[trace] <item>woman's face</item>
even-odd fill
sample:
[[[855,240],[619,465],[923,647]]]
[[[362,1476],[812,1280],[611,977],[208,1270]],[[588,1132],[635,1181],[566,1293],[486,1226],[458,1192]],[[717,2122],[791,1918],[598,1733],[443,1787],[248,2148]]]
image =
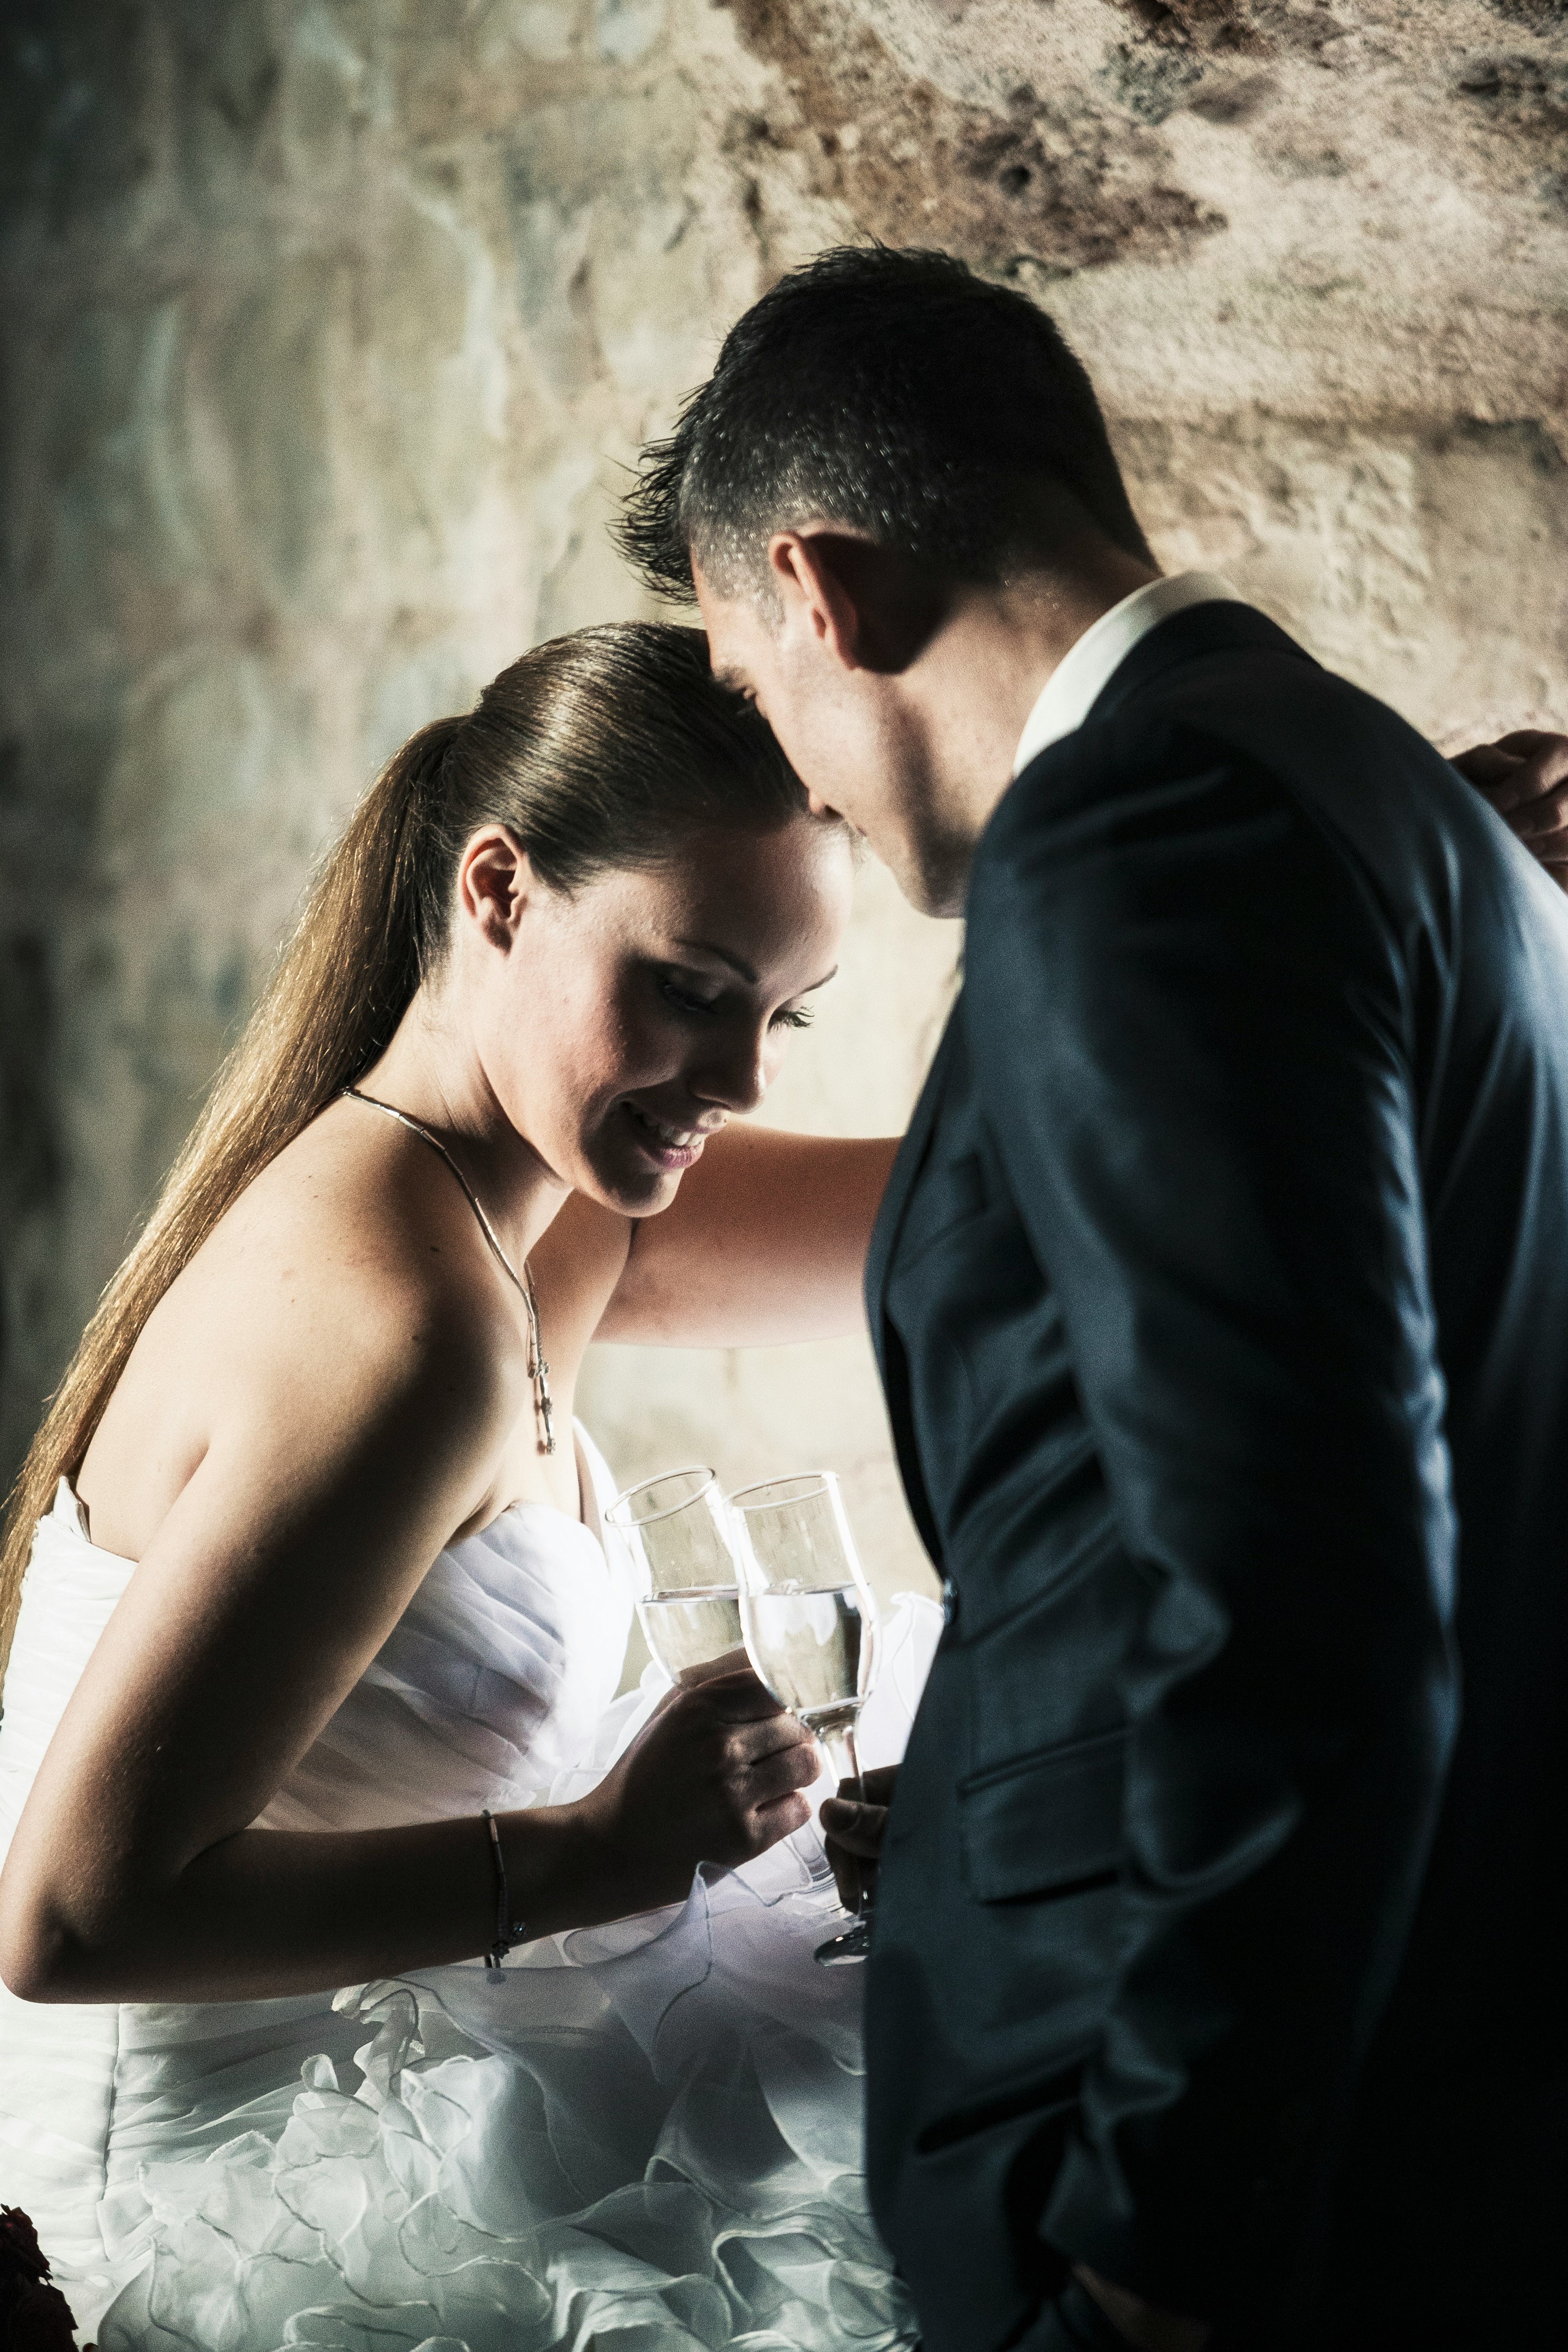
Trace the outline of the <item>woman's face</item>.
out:
[[[603,874],[568,895],[542,885],[509,837],[498,829],[469,845],[459,882],[464,906],[478,931],[473,1006],[478,1050],[489,1086],[515,1128],[561,1182],[626,1214],[642,1216],[666,1207],[707,1140],[731,1117],[756,1109],[781,1063],[793,1031],[810,1023],[809,996],[834,974],[852,894],[852,852],[845,827],[804,816],[768,835],[713,829],[689,838],[668,868]],[[503,926],[499,882],[509,860],[516,877]]]

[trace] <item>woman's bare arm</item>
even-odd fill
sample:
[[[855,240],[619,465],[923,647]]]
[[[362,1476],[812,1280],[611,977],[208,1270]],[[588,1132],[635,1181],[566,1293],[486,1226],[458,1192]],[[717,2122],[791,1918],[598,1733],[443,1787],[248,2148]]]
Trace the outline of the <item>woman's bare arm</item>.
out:
[[[148,1546],[49,1745],[0,1879],[0,1974],[23,1998],[79,2001],[284,1994],[475,1955],[490,1938],[494,1916],[490,1858],[482,1824],[471,1819],[369,1832],[286,1832],[249,1827],[361,1675],[441,1549],[480,1507],[509,1432],[531,1402],[520,1349],[497,1348],[494,1324],[440,1297],[394,1289],[364,1312],[363,1283],[321,1272],[305,1296],[250,1299],[244,1367],[216,1407],[207,1454]],[[508,1813],[500,1819],[514,1904],[537,1934],[679,1898],[698,1858],[765,1844],[805,1816],[797,1790],[816,1768],[797,1730],[748,1676],[682,1693],[602,1789],[577,1805]]]
[[[862,1285],[871,1232],[897,1148],[897,1139],[825,1139],[735,1125],[715,1139],[687,1176],[671,1208],[635,1224],[625,1263],[595,1337],[604,1340],[694,1347],[762,1345],[847,1335],[864,1328]]]

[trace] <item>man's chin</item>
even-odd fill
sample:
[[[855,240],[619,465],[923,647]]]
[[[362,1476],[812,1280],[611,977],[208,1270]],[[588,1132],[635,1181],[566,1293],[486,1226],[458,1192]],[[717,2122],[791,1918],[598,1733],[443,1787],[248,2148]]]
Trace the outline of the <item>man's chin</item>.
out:
[[[948,920],[963,916],[974,845],[945,835],[931,841],[901,835],[895,840],[861,835],[871,854],[889,869],[901,894],[915,910],[928,917]]]
[[[935,919],[956,919],[963,916],[971,863],[967,851],[960,857],[947,855],[939,858],[913,854],[903,869],[893,867],[894,877],[903,896],[919,913]]]

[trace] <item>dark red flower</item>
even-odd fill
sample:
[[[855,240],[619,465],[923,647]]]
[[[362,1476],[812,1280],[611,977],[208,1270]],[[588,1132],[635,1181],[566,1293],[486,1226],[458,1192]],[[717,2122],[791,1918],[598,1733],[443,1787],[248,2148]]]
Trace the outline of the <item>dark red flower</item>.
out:
[[[14,2278],[47,2279],[50,2267],[39,2246],[36,2231],[30,2218],[20,2209],[0,2206],[0,2282]]]
[[[49,2265],[42,2252],[31,2219],[19,2209],[0,2206],[0,2352],[74,2352],[74,2319],[64,2295],[50,2283]]]

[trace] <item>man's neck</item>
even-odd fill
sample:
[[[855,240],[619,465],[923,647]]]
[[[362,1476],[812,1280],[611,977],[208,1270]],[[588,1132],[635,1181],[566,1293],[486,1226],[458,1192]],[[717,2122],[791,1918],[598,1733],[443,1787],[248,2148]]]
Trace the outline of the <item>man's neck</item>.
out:
[[[1090,627],[1124,598],[1161,576],[1153,565],[1100,541],[1080,559],[1048,571],[1033,570],[993,585],[965,587],[955,592],[946,620],[922,659],[928,710],[948,751],[942,765],[959,804],[952,811],[958,829],[975,845],[1011,781],[1017,745],[1035,704],[1062,661]]]

